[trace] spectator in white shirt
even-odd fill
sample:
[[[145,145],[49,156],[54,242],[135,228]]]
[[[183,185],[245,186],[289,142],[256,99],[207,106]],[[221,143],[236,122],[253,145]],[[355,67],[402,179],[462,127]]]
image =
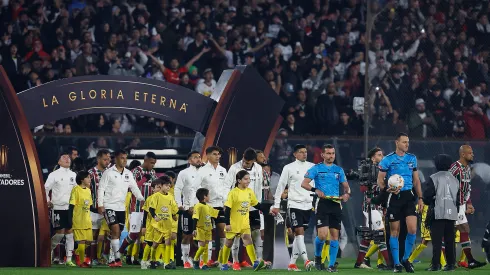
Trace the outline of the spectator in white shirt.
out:
[[[199,80],[198,84],[196,87],[196,91],[201,94],[207,97],[211,96],[214,91],[215,91],[216,87],[216,81],[214,80],[214,76],[212,70],[209,68],[204,71],[203,75],[203,79]]]

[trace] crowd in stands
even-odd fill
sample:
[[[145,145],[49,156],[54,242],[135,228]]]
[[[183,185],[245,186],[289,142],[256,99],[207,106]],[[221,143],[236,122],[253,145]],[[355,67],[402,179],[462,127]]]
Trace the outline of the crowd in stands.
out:
[[[16,90],[20,91],[62,78],[101,74],[146,77],[181,85],[207,96],[211,94],[222,71],[238,65],[254,66],[273,89],[285,99],[283,131],[290,135],[362,136],[365,121],[355,107],[355,98],[364,96],[366,70],[370,83],[370,135],[391,136],[404,130],[414,138],[451,137],[470,139],[484,139],[490,137],[489,48],[490,29],[488,0],[388,0],[370,1],[372,14],[376,14],[366,63],[366,0],[9,0],[4,0],[0,15],[0,40],[1,62]],[[46,124],[34,130],[68,134],[80,132],[131,133],[149,132],[171,134],[189,131],[165,121],[129,115],[100,114],[62,120]]]

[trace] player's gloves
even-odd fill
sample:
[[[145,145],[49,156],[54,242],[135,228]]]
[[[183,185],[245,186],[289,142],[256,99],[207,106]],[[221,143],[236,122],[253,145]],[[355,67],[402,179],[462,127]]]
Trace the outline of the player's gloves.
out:
[[[143,177],[148,181],[152,180],[152,176],[149,174],[144,174]]]

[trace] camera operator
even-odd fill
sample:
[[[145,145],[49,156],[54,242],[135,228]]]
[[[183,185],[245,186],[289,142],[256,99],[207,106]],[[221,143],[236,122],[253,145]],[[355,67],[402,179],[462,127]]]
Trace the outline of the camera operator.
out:
[[[367,178],[366,184],[362,183],[363,178],[361,178],[361,190],[364,194],[364,198],[362,206],[362,210],[365,218],[365,223],[366,227],[369,227],[369,207],[371,211],[371,218],[372,230],[377,231],[384,231],[383,212],[383,207],[379,205],[374,205],[371,199],[372,199],[380,194],[380,189],[376,182],[377,175],[373,175],[373,179]],[[363,239],[360,244],[357,260],[354,268],[371,268],[367,264],[363,263],[365,256],[368,251],[369,245],[372,240],[367,239]],[[366,171],[372,171],[372,166],[378,174],[377,166],[383,157],[383,151],[377,147],[370,150],[368,154],[369,163],[361,165],[369,165],[369,169]],[[376,240],[375,247],[376,245],[384,258],[388,266],[383,265],[382,262],[377,265],[378,269],[386,269],[390,264],[389,255],[385,241],[377,242]],[[364,169],[362,166],[360,170]]]

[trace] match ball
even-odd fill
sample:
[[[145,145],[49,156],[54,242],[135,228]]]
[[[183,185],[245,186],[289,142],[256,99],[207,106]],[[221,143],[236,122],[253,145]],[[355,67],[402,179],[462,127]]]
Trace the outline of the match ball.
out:
[[[394,189],[401,189],[404,185],[404,181],[403,177],[397,174],[393,174],[388,180],[388,184],[389,188]]]

